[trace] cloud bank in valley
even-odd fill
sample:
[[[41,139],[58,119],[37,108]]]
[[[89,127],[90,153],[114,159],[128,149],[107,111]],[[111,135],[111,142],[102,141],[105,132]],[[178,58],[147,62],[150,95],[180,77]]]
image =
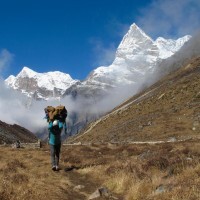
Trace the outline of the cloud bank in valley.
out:
[[[28,98],[19,92],[10,89],[5,85],[3,80],[0,80],[0,111],[1,109],[0,116],[0,120],[10,124],[18,124],[32,131],[38,129],[42,126],[43,122],[42,118],[44,116],[42,105],[43,107],[42,103],[38,103],[34,104],[28,109],[29,105],[28,105],[30,102]]]

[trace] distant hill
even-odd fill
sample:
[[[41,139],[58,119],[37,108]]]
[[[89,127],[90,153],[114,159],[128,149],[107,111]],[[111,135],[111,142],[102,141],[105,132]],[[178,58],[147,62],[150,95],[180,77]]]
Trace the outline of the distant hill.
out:
[[[155,140],[186,139],[192,137],[194,138],[200,136],[200,57],[191,59],[180,68],[164,77],[156,83],[139,94],[136,95],[126,101],[109,113],[98,120],[89,124],[86,129],[76,136],[69,138],[67,142],[122,142],[145,141]]]
[[[4,122],[0,121],[0,144],[6,143],[9,144],[16,142],[18,140],[22,141],[20,142],[24,142],[28,143],[31,142],[35,142],[37,141],[37,137],[32,133],[28,130],[16,124],[12,125],[8,124]]]

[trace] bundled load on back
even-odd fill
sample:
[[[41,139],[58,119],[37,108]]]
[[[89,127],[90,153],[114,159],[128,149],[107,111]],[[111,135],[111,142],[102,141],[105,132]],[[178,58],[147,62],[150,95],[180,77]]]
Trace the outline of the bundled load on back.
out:
[[[49,122],[52,121],[52,123],[55,119],[60,121],[64,123],[65,123],[65,121],[67,117],[67,108],[66,110],[65,106],[60,105],[56,107],[50,106],[48,106],[44,109],[47,121]]]

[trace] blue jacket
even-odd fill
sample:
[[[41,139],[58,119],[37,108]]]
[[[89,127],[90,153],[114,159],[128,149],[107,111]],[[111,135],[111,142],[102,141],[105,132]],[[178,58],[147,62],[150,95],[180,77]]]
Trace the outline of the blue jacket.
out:
[[[51,121],[48,126],[49,134],[49,144],[54,145],[55,145],[61,144],[61,134],[63,127],[63,123],[61,122],[58,123],[58,126],[53,126],[53,124]]]

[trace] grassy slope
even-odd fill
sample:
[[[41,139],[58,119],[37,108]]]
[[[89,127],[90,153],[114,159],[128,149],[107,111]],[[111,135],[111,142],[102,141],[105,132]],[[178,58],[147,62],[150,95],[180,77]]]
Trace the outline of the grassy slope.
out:
[[[124,141],[128,142],[133,141],[165,140],[167,140],[172,137],[176,137],[178,139],[185,139],[191,137],[198,137],[200,130],[200,86],[200,58],[193,60],[182,68],[172,73],[141,93],[133,97],[111,112],[97,121],[92,123],[77,137],[69,139],[69,142],[100,142],[98,141],[107,142],[120,142]]]

